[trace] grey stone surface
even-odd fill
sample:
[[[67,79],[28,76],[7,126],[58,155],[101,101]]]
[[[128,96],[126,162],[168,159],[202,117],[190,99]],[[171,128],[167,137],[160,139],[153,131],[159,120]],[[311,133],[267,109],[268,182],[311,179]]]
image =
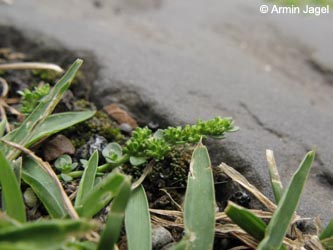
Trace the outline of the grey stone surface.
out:
[[[166,245],[174,241],[174,240],[171,234],[166,228],[159,226],[154,226],[152,229],[152,245],[154,250],[157,250],[162,248]]]
[[[140,107],[141,114],[150,111],[158,112],[167,120],[174,124],[193,122],[198,118],[207,119],[217,115],[232,116],[241,130],[237,133],[228,135],[221,145],[223,150],[215,146],[210,150],[216,154],[215,162],[222,160],[239,169],[267,194],[271,194],[265,160],[265,148],[274,149],[283,180],[286,185],[307,150],[317,145],[317,158],[306,187],[299,211],[301,215],[321,217],[325,222],[332,217],[333,183],[333,131],[333,84],[330,72],[333,58],[333,14],[318,17],[297,15],[264,15],[259,13],[259,6],[264,2],[237,0],[230,1],[208,0],[175,1],[167,0],[97,0],[93,1],[63,0],[56,1],[16,0],[12,6],[0,5],[0,23],[14,25],[33,38],[44,40],[52,46],[57,46],[48,39],[53,38],[69,49],[85,49],[94,52],[101,66],[100,77],[96,82],[96,97],[105,101],[123,100],[128,107]],[[119,93],[117,98],[107,97],[111,93]]]

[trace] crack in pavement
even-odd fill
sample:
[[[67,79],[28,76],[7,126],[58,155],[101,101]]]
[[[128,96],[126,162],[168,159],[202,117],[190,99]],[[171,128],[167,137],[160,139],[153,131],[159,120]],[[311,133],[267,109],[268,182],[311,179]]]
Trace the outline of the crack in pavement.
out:
[[[290,138],[290,136],[274,129],[269,127],[263,122],[261,120],[258,116],[253,113],[245,103],[241,102],[240,101],[240,106],[246,111],[255,122],[255,123],[266,131],[272,134],[280,139],[289,138]]]
[[[302,149],[306,153],[308,152],[309,146],[304,143],[298,139],[294,138],[289,135],[276,130],[272,128],[267,126],[258,116],[253,113],[245,103],[241,102],[240,101],[240,106],[245,110],[258,126],[266,131],[280,139],[292,140],[292,141]],[[315,176],[320,182],[320,183],[325,185],[332,189],[333,185],[333,173],[329,171],[329,168],[327,168],[325,163],[322,160],[319,153],[317,152],[316,151],[316,156],[314,161],[318,166],[317,170],[320,173],[316,173]],[[286,143],[286,141],[283,142]]]

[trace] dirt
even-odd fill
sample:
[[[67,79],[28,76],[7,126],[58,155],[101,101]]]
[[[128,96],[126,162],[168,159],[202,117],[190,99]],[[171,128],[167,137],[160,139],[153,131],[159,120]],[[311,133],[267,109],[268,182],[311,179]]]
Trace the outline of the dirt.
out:
[[[59,133],[44,141],[32,149],[41,157],[49,159],[52,165],[55,158],[64,153],[72,153],[73,161],[79,163],[82,158],[87,159],[94,149],[102,150],[107,144],[114,141],[123,145],[136,125],[147,126],[154,130],[165,127],[170,124],[159,114],[150,112],[150,107],[143,103],[124,106],[121,101],[127,98],[126,105],[130,98],[141,99],[135,92],[127,92],[130,96],[124,96],[122,89],[109,94],[112,100],[117,100],[116,104],[109,103],[105,100],[99,100],[95,102],[91,98],[94,82],[98,77],[98,66],[93,55],[86,51],[70,51],[60,48],[49,47],[45,44],[28,40],[12,27],[0,26],[0,63],[24,61],[29,62],[52,62],[66,69],[77,57],[84,58],[84,64],[70,89],[57,108],[55,112],[90,109],[98,109],[97,114],[89,120]],[[174,150],[162,161],[155,164],[153,172],[147,177],[144,183],[150,207],[158,209],[178,210],[176,203],[182,204],[186,186],[187,175],[193,147],[187,146],[180,146]],[[4,72],[0,72],[0,76],[7,80],[10,87],[8,98],[20,98],[19,91],[36,86],[43,82],[54,84],[58,76],[43,72],[36,72],[24,70],[9,70]],[[237,185],[233,183],[226,177],[215,173],[217,207],[219,211],[223,211],[228,200],[232,200],[237,203],[246,207],[252,207],[257,206],[257,202],[248,194]],[[215,249],[226,249],[241,244],[237,240],[230,236],[216,237]],[[39,203],[36,208],[27,206],[29,219],[34,220],[40,217],[46,216],[46,211]],[[144,167],[134,167],[125,164],[122,169],[126,173],[132,175],[134,179],[139,178]],[[69,195],[76,191],[77,179],[64,184]],[[179,240],[182,236],[182,229],[169,227],[174,239]],[[115,111],[119,113],[129,121],[129,127],[124,127],[123,119],[114,116]],[[103,108],[102,103],[112,105],[112,111],[109,115]],[[53,147],[57,149],[46,156],[42,148]],[[10,121],[14,126],[19,121],[16,116],[9,114]],[[65,139],[66,147],[71,149],[63,151],[59,149]],[[20,103],[15,103],[11,105],[20,111]],[[99,220],[103,220],[105,213],[101,212]],[[100,157],[100,165],[105,161]],[[23,184],[22,188],[26,191],[27,187]],[[72,149],[69,140],[76,149]],[[83,169],[80,163],[77,169]],[[218,161],[213,160],[213,164]],[[122,237],[122,242],[126,238]],[[165,188],[166,192],[161,190]]]

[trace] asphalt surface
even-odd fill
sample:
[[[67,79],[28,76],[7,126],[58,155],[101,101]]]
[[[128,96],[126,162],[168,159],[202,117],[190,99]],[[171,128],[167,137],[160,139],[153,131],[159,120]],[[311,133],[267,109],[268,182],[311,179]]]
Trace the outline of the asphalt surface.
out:
[[[136,112],[154,112],[173,124],[194,123],[197,118],[208,119],[217,115],[232,116],[241,130],[228,136],[222,143],[211,147],[215,161],[225,161],[241,171],[267,194],[271,195],[265,157],[265,149],[269,148],[274,150],[283,181],[286,185],[307,151],[317,146],[317,157],[305,189],[299,213],[308,216],[319,216],[326,222],[333,217],[333,131],[333,47],[333,13],[322,16],[281,14],[260,14],[259,7],[265,2],[238,0],[229,1],[211,0],[204,1],[196,0],[178,1],[162,0],[74,1],[60,1],[15,0],[13,5],[0,5],[0,23],[17,27],[32,39],[43,41],[51,46],[62,46],[74,50],[81,49],[93,51],[101,68],[100,77],[96,80],[95,97],[103,103],[111,101],[121,101],[129,107],[150,107]]]

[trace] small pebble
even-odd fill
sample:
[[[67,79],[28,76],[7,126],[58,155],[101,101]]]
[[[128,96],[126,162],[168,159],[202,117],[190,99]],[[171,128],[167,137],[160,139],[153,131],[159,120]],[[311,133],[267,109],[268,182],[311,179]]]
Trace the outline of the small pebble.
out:
[[[26,204],[29,208],[33,208],[37,206],[38,200],[35,194],[31,188],[27,188],[24,192],[23,194],[24,200]]]
[[[93,135],[86,144],[81,147],[77,150],[77,154],[79,159],[89,159],[90,157],[94,152],[96,149],[99,153],[100,158],[102,154],[102,150],[107,146],[108,142],[103,136],[97,135]]]
[[[133,129],[130,124],[126,123],[122,123],[121,125],[120,123],[119,129],[123,132],[129,134],[131,133]]]
[[[159,123],[152,121],[148,123],[148,127],[153,130],[155,131],[156,130],[159,128]]]
[[[174,240],[171,234],[166,228],[159,226],[154,226],[152,230],[152,245],[154,250],[158,250],[162,248],[164,246],[170,243],[170,242],[174,242]]]

